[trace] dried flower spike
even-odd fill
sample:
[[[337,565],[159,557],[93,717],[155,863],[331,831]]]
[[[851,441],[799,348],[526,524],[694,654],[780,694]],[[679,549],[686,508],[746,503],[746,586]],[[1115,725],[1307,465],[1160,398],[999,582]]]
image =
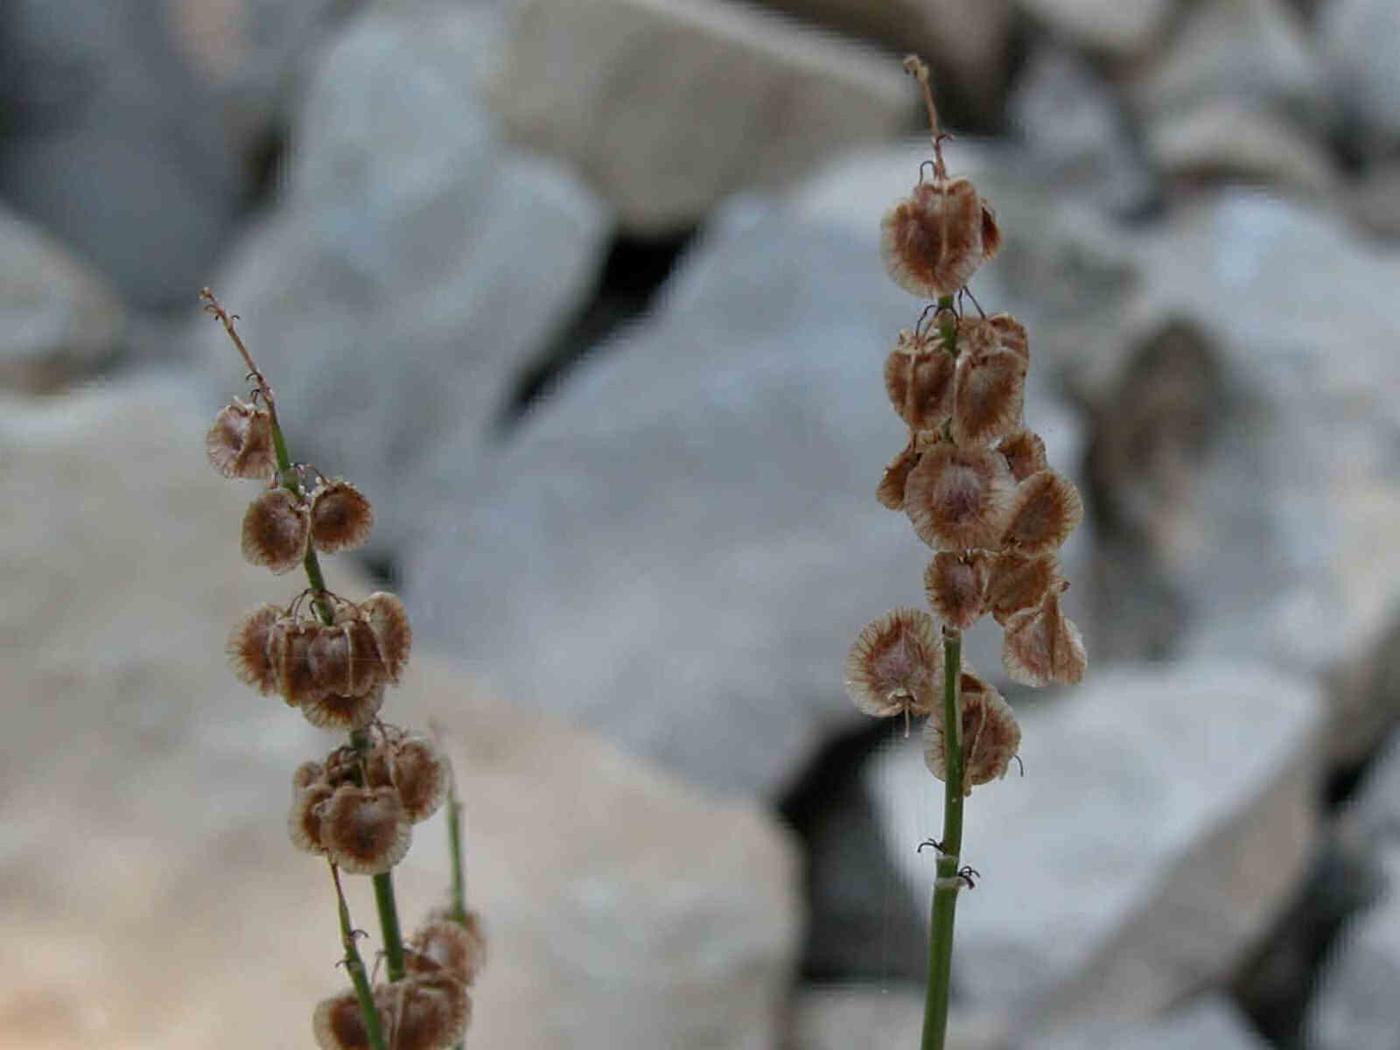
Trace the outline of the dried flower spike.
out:
[[[321,808],[320,841],[334,862],[348,872],[373,875],[387,871],[400,861],[407,852],[411,839],[411,829],[396,792],[390,788],[362,788],[345,784],[336,789],[330,801]]]
[[[939,552],[934,557],[926,570],[924,579],[927,597],[937,617],[949,626],[961,630],[969,629],[982,615],[989,572],[988,557],[980,552],[966,555],[950,552]]]
[[[1036,687],[1052,684],[1074,684],[1081,680],[1088,664],[1081,635],[1076,625],[1065,616],[1061,608],[1059,588],[1052,588],[1036,607],[1013,614],[1006,622],[1003,643],[1003,664],[1009,676],[1018,683]]]
[[[961,178],[950,181],[939,179],[916,186],[911,195],[889,211],[882,222],[882,253],[889,276],[904,289],[923,298],[934,299],[954,294],[965,285],[982,262],[994,255],[1001,239],[994,219],[970,181]]]
[[[285,573],[300,566],[306,554],[309,531],[309,515],[306,505],[295,495],[283,488],[274,488],[265,491],[249,505],[242,524],[242,553],[250,564],[268,567],[273,573]]]
[[[963,794],[970,794],[972,788],[1003,776],[1020,747],[1020,730],[1011,708],[994,688],[968,669],[961,676],[963,777]],[[924,734],[925,758],[927,767],[940,781],[946,778],[946,753],[944,749],[944,726],[941,714],[937,713],[926,723]]]
[[[225,477],[264,479],[273,476],[276,466],[271,417],[267,409],[237,399],[221,409],[206,436],[206,452],[211,465]]]
[[[373,528],[374,514],[370,502],[352,485],[339,478],[318,486],[312,498],[310,508],[310,535],[312,543],[318,551],[329,553],[361,547],[367,540]]]
[[[1011,477],[1004,460],[995,452],[985,449],[964,449],[948,443],[939,443],[930,448],[910,472],[905,491],[905,509],[919,537],[935,549],[952,550],[995,547],[1004,526],[1011,488]]]
[[[868,624],[859,634],[847,658],[845,682],[848,695],[862,712],[877,717],[887,717],[899,714],[926,714],[932,709],[936,678],[941,669],[942,657],[935,623],[928,613],[912,608],[897,608]]]
[[[265,694],[277,692],[277,677],[271,654],[273,632],[282,612],[276,605],[264,604],[247,615],[236,624],[230,635],[226,649],[234,674],[239,680]]]
[[[398,684],[410,653],[412,641],[412,631],[406,611],[401,600],[390,592],[375,592],[359,605],[359,612],[368,624],[377,643],[385,674],[390,682]]]

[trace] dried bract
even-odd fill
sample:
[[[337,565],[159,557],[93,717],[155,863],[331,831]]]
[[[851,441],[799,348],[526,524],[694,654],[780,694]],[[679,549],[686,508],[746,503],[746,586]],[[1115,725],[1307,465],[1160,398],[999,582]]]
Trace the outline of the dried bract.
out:
[[[319,763],[312,761],[306,761],[299,765],[293,774],[293,786],[294,794],[308,787],[314,783],[327,780],[326,773],[326,767]]]
[[[302,703],[299,709],[310,724],[323,729],[352,731],[363,728],[370,723],[383,705],[386,686],[381,681],[364,692],[355,694],[324,693]]]
[[[938,618],[951,627],[961,630],[969,629],[983,613],[984,597],[988,579],[988,557],[982,553],[967,555],[950,552],[940,552],[934,556],[925,573],[924,582],[930,604]]]
[[[961,178],[950,181],[938,180],[918,185],[910,196],[889,211],[882,222],[882,252],[888,273],[899,286],[916,295],[933,299],[953,294],[965,285],[985,257],[984,235],[990,234],[993,252],[1000,241],[993,219],[988,227],[988,212],[970,181]]]
[[[399,794],[407,818],[413,823],[419,823],[435,813],[446,797],[449,772],[445,761],[431,742],[424,737],[409,737],[395,743],[390,752],[389,764],[392,782]]]
[[[936,678],[942,666],[942,654],[935,623],[928,613],[912,608],[897,608],[868,624],[860,633],[850,651],[846,664],[845,684],[849,697],[862,712],[878,718],[902,714],[926,714],[932,708]]]
[[[390,1022],[388,1026],[394,1050],[446,1050],[463,1037],[470,1019],[471,1002],[465,986],[461,981],[445,973],[421,973],[384,987],[383,999]]]
[[[904,329],[900,334],[897,345],[887,358],[884,373],[887,393],[895,410],[910,427],[916,430],[929,430],[941,427],[952,411],[952,399],[956,362],[937,337],[920,335]]]
[[[1020,426],[1022,417],[1025,363],[1009,350],[968,353],[960,359],[957,371],[952,422],[952,436],[957,444],[965,447],[989,444]]]
[[[998,451],[1006,461],[1015,480],[1019,482],[1048,467],[1048,461],[1044,442],[1039,435],[1030,430],[1023,429],[1011,433],[1002,439],[998,446]]]
[[[330,785],[316,781],[296,792],[288,815],[287,826],[290,839],[297,849],[314,854],[322,854],[326,852],[321,835],[321,815],[325,804],[332,798],[334,791]]]
[[[334,862],[349,872],[370,875],[383,873],[399,862],[407,852],[411,839],[411,826],[403,811],[397,792],[390,788],[366,788],[344,785],[336,789],[330,800],[321,808],[320,841]]]
[[[235,675],[239,680],[266,695],[277,691],[277,677],[271,654],[273,632],[282,612],[276,605],[264,604],[241,619],[235,626],[226,645],[226,651]]]
[[[485,965],[485,939],[476,912],[468,912],[464,922],[458,922],[443,914],[437,914],[419,928],[409,943],[408,968],[411,972],[429,972],[444,971],[467,985],[471,985]]]
[[[970,794],[972,788],[1003,776],[1020,747],[1020,730],[1011,708],[994,688],[971,671],[964,671],[960,680],[962,724],[963,794]],[[939,709],[929,720],[924,731],[925,761],[928,768],[940,781],[946,778],[946,754],[944,744],[944,721]]]
[[[1024,609],[1038,606],[1052,587],[1059,588],[1065,586],[1059,575],[1057,558],[1053,553],[1032,557],[1013,552],[1004,552],[992,558],[986,592],[986,606],[999,624],[1004,624],[1011,615]]]
[[[1006,622],[1003,643],[1003,664],[1009,676],[1016,682],[1031,686],[1042,686],[1050,684],[1074,684],[1081,680],[1088,662],[1079,628],[1062,613],[1059,589],[1051,589],[1038,606],[1015,613]]]
[[[232,403],[221,409],[206,436],[206,450],[209,461],[219,473],[226,477],[266,479],[272,476],[276,468],[276,463],[270,415],[266,409],[235,399]]]
[[[877,500],[887,508],[898,511],[904,509],[904,495],[909,473],[917,463],[921,454],[916,448],[913,438],[885,469],[876,491]]]
[[[277,623],[271,635],[269,651],[276,679],[277,690],[289,705],[296,706],[318,698],[324,691],[324,687],[318,682],[309,658],[310,647],[321,631],[321,624],[284,619]]]
[[[284,573],[300,566],[306,554],[309,531],[309,515],[306,505],[285,488],[268,489],[250,504],[243,520],[242,531],[242,554],[252,564],[266,567],[275,573]]]
[[[945,442],[931,447],[910,472],[905,491],[905,509],[919,537],[935,549],[952,550],[995,547],[1004,526],[1012,485],[1009,471],[1002,457],[989,449],[964,449]]]
[[[310,506],[310,535],[312,543],[318,551],[329,553],[361,547],[368,539],[374,525],[374,515],[371,503],[352,485],[339,478],[319,486],[313,494]]]
[[[384,673],[390,682],[398,683],[409,656],[412,643],[412,631],[404,605],[398,597],[389,592],[375,592],[359,605],[359,613],[372,631],[383,665]]]
[[[1030,555],[1053,551],[1060,547],[1082,519],[1083,509],[1078,492],[1070,481],[1052,470],[1042,470],[1018,484],[1002,541],[1004,547]]]
[[[356,994],[351,991],[320,1001],[313,1014],[313,1034],[318,1047],[322,1050],[369,1050],[371,1045]]]

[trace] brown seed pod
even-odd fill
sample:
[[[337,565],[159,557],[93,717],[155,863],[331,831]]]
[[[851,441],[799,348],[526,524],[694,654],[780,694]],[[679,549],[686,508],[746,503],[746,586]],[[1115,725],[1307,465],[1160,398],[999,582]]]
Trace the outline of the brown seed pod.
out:
[[[1064,583],[1059,574],[1057,557],[1052,553],[1032,557],[1015,552],[1003,552],[992,558],[986,592],[986,606],[998,623],[1004,625],[1012,614],[1039,605],[1051,588],[1063,588]]]
[[[309,659],[310,647],[322,629],[320,624],[284,618],[279,620],[272,631],[269,652],[275,675],[277,690],[289,705],[296,706],[319,698],[325,690],[317,681]]]
[[[974,787],[1002,777],[1020,746],[1020,730],[1011,708],[994,688],[972,672],[964,670],[960,682],[962,723],[963,793],[968,796]],[[924,730],[925,763],[936,778],[944,780],[947,772],[942,711],[940,706],[929,719]]]
[[[342,731],[354,731],[368,725],[383,705],[385,693],[384,682],[379,682],[364,692],[356,694],[323,693],[302,703],[299,708],[308,722],[319,728]]]
[[[989,228],[995,244],[999,244],[994,221],[987,228],[984,205],[971,182],[961,178],[950,181],[939,180],[918,185],[909,197],[900,202],[885,215],[882,225],[882,255],[891,278],[904,289],[918,296],[933,299],[953,294],[963,287],[984,258],[983,235]]]
[[[1059,548],[1082,519],[1083,509],[1079,495],[1073,484],[1061,475],[1048,469],[1033,475],[1018,485],[1002,539],[1003,547],[1029,555],[1051,552]]]
[[[948,443],[939,443],[929,448],[909,474],[905,491],[905,509],[919,537],[935,549],[954,550],[995,547],[1003,530],[1012,488],[1010,474],[1003,458],[989,449],[964,449]]]
[[[911,608],[896,608],[868,624],[859,634],[848,655],[845,670],[845,686],[848,694],[858,709],[876,718],[902,714],[927,714],[934,700],[935,681],[942,664],[942,653],[935,624],[929,613]]]
[[[437,811],[447,794],[448,769],[445,761],[431,742],[425,738],[413,736],[396,742],[389,751],[389,769],[393,785],[398,792],[407,818],[413,823],[421,822]]]
[[[251,564],[263,566],[278,574],[293,570],[301,564],[306,554],[309,531],[309,513],[304,502],[286,489],[274,488],[265,491],[249,505],[242,524],[242,554]]]
[[[946,352],[937,336],[917,335],[907,329],[900,333],[896,347],[887,358],[884,373],[886,389],[894,409],[909,426],[916,430],[938,429],[952,412],[952,397],[956,362],[952,355]]]
[[[1087,659],[1080,631],[1062,612],[1059,588],[1051,588],[1038,606],[1015,613],[1006,620],[1003,643],[1003,665],[1012,680],[1030,686],[1042,686],[1050,684],[1074,684],[1081,680],[1087,666]]]
[[[399,982],[384,986],[384,1001],[392,1021],[388,1027],[392,1031],[391,1044],[395,1050],[446,1050],[463,1037],[470,1019],[471,1003],[466,987],[461,981],[444,972],[414,974]]]
[[[959,359],[956,377],[951,433],[958,446],[970,447],[989,444],[1020,426],[1022,421],[1025,363],[1012,352],[998,349],[990,352],[966,354]]]
[[[479,917],[476,912],[467,912],[465,922],[455,921],[443,913],[436,913],[418,929],[408,946],[410,950],[407,961],[409,971],[421,973],[443,971],[470,986],[484,967],[486,948]]]
[[[898,454],[885,469],[876,491],[877,500],[887,508],[898,511],[904,509],[904,493],[908,475],[920,458],[921,453],[916,448],[912,437],[904,449]]]
[[[322,782],[314,782],[296,792],[288,816],[287,825],[290,839],[297,849],[314,854],[324,854],[326,850],[322,842],[321,832],[323,807],[333,796],[334,790],[330,785]]]
[[[1038,434],[1028,429],[1022,429],[1010,433],[1001,440],[998,446],[998,451],[1006,461],[1015,480],[1019,482],[1048,467],[1045,444]]]
[[[387,871],[401,860],[408,850],[411,839],[411,826],[405,815],[397,793],[391,788],[363,788],[352,785],[343,785],[335,789],[329,801],[321,808],[320,841],[334,862],[348,872],[360,874],[379,874]]]
[[[313,1014],[313,1034],[318,1047],[322,1050],[368,1050],[371,1046],[357,997],[353,990],[318,1002]]]
[[[375,592],[358,606],[360,615],[368,625],[376,642],[385,675],[390,682],[398,684],[412,646],[412,631],[404,605],[398,597],[389,592]]]
[[[982,552],[967,555],[950,552],[939,552],[934,556],[925,573],[924,580],[927,597],[936,615],[948,626],[961,630],[969,629],[982,615],[989,572],[989,558]]]
[[[206,452],[211,465],[225,477],[266,479],[274,474],[276,465],[270,413],[266,409],[237,399],[221,409],[206,436]]]
[[[242,618],[235,626],[226,645],[226,650],[233,672],[239,680],[265,694],[277,692],[277,677],[271,654],[273,635],[283,612],[276,605],[264,604]]]
[[[324,553],[330,553],[362,546],[368,539],[373,527],[374,515],[371,504],[353,485],[340,479],[335,479],[319,486],[313,495],[310,506],[310,539],[316,549]]]

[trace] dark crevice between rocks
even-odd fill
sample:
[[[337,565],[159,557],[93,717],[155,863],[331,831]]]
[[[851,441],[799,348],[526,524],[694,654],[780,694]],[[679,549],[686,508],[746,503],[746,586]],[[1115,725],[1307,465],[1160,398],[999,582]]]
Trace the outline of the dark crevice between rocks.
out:
[[[882,719],[830,740],[778,803],[779,816],[797,835],[802,843],[808,919],[800,966],[802,979],[816,983],[923,980],[925,966],[925,921],[912,905],[899,876],[887,860],[889,849],[862,781],[863,770],[880,749],[891,744],[891,722]]]
[[[694,228],[673,235],[645,238],[619,235],[611,242],[592,295],[564,328],[520,375],[493,427],[493,436],[500,438],[510,433],[537,403],[547,399],[565,379],[569,371],[625,325],[642,317],[652,304],[654,297],[671,273],[677,261],[695,234]]]

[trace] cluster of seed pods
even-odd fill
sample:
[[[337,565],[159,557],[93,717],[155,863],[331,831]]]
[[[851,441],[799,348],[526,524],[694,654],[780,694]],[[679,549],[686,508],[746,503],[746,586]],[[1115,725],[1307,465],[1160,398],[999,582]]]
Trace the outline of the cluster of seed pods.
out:
[[[353,733],[356,744],[335,749],[321,762],[306,762],[296,771],[287,831],[296,848],[326,857],[339,871],[379,876],[399,864],[409,849],[412,827],[438,811],[448,791],[450,769],[433,742],[378,720],[387,686],[399,683],[411,650],[412,632],[404,605],[395,595],[379,591],[356,603],[316,586],[303,591],[289,605],[263,604],[242,617],[229,636],[227,651],[235,676],[264,695],[279,695],[316,727]],[[233,401],[219,412],[205,440],[209,461],[224,477],[258,479],[266,486],[250,504],[241,523],[244,559],[280,575],[306,563],[310,578],[320,580],[313,555],[357,548],[368,540],[374,521],[372,505],[353,485],[303,466],[278,470],[278,434],[272,412],[257,399]],[[404,947],[405,974],[372,987],[383,1035],[394,1050],[444,1050],[461,1040],[472,1010],[468,991],[485,961],[485,942],[476,914],[433,914]],[[373,1044],[355,991],[321,1001],[313,1016],[314,1036],[322,1050],[368,1050]]]
[[[1044,441],[1024,423],[1023,400],[1031,349],[1025,328],[1011,316],[963,312],[968,279],[1000,247],[1001,235],[992,211],[969,180],[945,176],[940,155],[932,176],[885,215],[881,248],[889,274],[901,287],[932,302],[912,329],[902,330],[885,364],[884,379],[891,406],[908,428],[907,443],[885,470],[875,495],[885,507],[906,513],[916,534],[935,552],[922,580],[931,612],[912,608],[895,609],[864,627],[848,656],[845,684],[859,709],[874,716],[927,715],[925,757],[931,771],[942,780],[946,770],[940,697],[944,659],[939,630],[962,632],[989,613],[1003,629],[1003,666],[1012,680],[1032,686],[1079,681],[1086,667],[1079,630],[1064,614],[1058,551],[1083,515],[1074,484],[1047,465]],[[965,791],[1002,775],[1019,748],[1020,732],[1010,708],[996,690],[964,663],[961,675]]]

